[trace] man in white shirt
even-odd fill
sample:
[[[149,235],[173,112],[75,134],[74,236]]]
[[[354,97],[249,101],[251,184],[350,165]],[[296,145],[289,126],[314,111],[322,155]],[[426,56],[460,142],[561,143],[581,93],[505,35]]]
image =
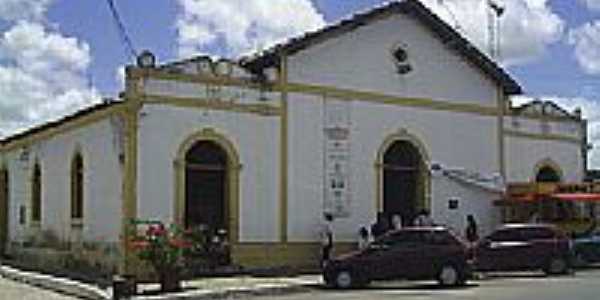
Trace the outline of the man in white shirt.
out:
[[[326,263],[330,260],[331,253],[333,248],[333,227],[332,229],[333,221],[333,216],[329,213],[324,213],[324,222],[321,227],[320,233],[322,250],[321,253],[321,266],[324,267]]]

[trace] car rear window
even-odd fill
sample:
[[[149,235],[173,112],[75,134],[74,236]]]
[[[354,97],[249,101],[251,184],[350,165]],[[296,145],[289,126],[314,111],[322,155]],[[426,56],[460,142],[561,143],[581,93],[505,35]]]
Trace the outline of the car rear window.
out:
[[[520,241],[523,239],[522,238],[518,231],[514,229],[502,229],[495,232],[489,236],[489,240],[496,242],[515,241]]]
[[[521,234],[525,240],[547,239],[551,239],[556,237],[556,234],[552,229],[548,228],[524,228],[521,232]]]
[[[389,246],[404,245],[419,244],[423,244],[423,236],[422,232],[416,231],[399,231],[383,237],[375,243],[380,243]]]
[[[425,237],[425,241],[430,244],[439,245],[454,245],[459,244],[459,243],[454,236],[452,236],[449,232],[445,231],[435,231],[428,233]]]

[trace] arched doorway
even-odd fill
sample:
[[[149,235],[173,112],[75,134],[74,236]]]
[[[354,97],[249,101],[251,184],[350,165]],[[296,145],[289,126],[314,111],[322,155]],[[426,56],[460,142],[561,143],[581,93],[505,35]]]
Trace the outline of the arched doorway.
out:
[[[219,230],[224,230],[228,231],[228,218],[227,175],[228,157],[227,153],[221,146],[214,142],[201,140],[191,146],[185,155],[185,193],[184,216],[184,225],[187,227],[205,227],[211,234],[215,234]]]
[[[557,201],[553,201],[550,199],[542,199],[534,209],[537,211],[537,218],[541,221],[547,221],[552,222],[565,219],[568,216],[572,214],[575,209],[573,203],[569,203]],[[536,167],[535,182],[540,183],[558,183],[562,181],[562,178],[560,170],[551,160],[547,160],[542,162]]]
[[[559,182],[561,181],[561,177],[559,173],[553,167],[547,166],[542,166],[537,172],[535,180],[537,182]]]
[[[411,142],[406,140],[396,140],[388,146],[383,155],[382,162],[382,171],[383,179],[382,192],[383,190],[382,210],[387,219],[396,214],[400,215],[402,218],[403,225],[410,225],[418,213],[419,209],[425,207],[426,184],[424,173],[425,172],[424,161],[418,147]]]
[[[174,220],[177,224],[184,226],[188,224],[193,225],[207,224],[209,221],[213,230],[223,229],[227,230],[227,238],[231,246],[239,242],[239,205],[240,183],[239,178],[242,167],[237,149],[232,141],[212,128],[206,128],[187,137],[180,146],[174,161],[175,182]],[[204,215],[205,210],[212,210],[214,213]]]

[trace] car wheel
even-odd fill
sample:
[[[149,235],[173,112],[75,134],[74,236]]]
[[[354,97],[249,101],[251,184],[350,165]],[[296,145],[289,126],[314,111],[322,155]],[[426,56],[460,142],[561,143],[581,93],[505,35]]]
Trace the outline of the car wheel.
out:
[[[560,257],[555,257],[551,259],[550,260],[546,269],[546,273],[549,274],[553,275],[558,274],[566,274],[568,271],[569,267],[567,262],[564,258]]]
[[[445,264],[447,265],[443,265],[438,274],[438,281],[440,285],[444,286],[448,286],[459,285],[461,282],[461,276],[459,270],[454,265],[450,264]]]
[[[346,289],[353,287],[355,283],[355,279],[352,273],[348,270],[338,270],[334,276],[335,285],[337,288]]]

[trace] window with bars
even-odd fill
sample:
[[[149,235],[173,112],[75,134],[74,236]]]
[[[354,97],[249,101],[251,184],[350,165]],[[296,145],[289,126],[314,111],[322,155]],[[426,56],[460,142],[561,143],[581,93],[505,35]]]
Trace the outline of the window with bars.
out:
[[[83,159],[81,155],[77,154],[73,159],[71,166],[71,219],[79,220],[83,218],[84,186],[84,172]]]
[[[39,163],[35,163],[33,171],[31,189],[32,209],[31,207],[32,213],[32,221],[37,223],[41,222],[41,215],[42,217],[41,208],[42,205],[41,200],[42,200],[41,193],[42,186],[41,169]]]

